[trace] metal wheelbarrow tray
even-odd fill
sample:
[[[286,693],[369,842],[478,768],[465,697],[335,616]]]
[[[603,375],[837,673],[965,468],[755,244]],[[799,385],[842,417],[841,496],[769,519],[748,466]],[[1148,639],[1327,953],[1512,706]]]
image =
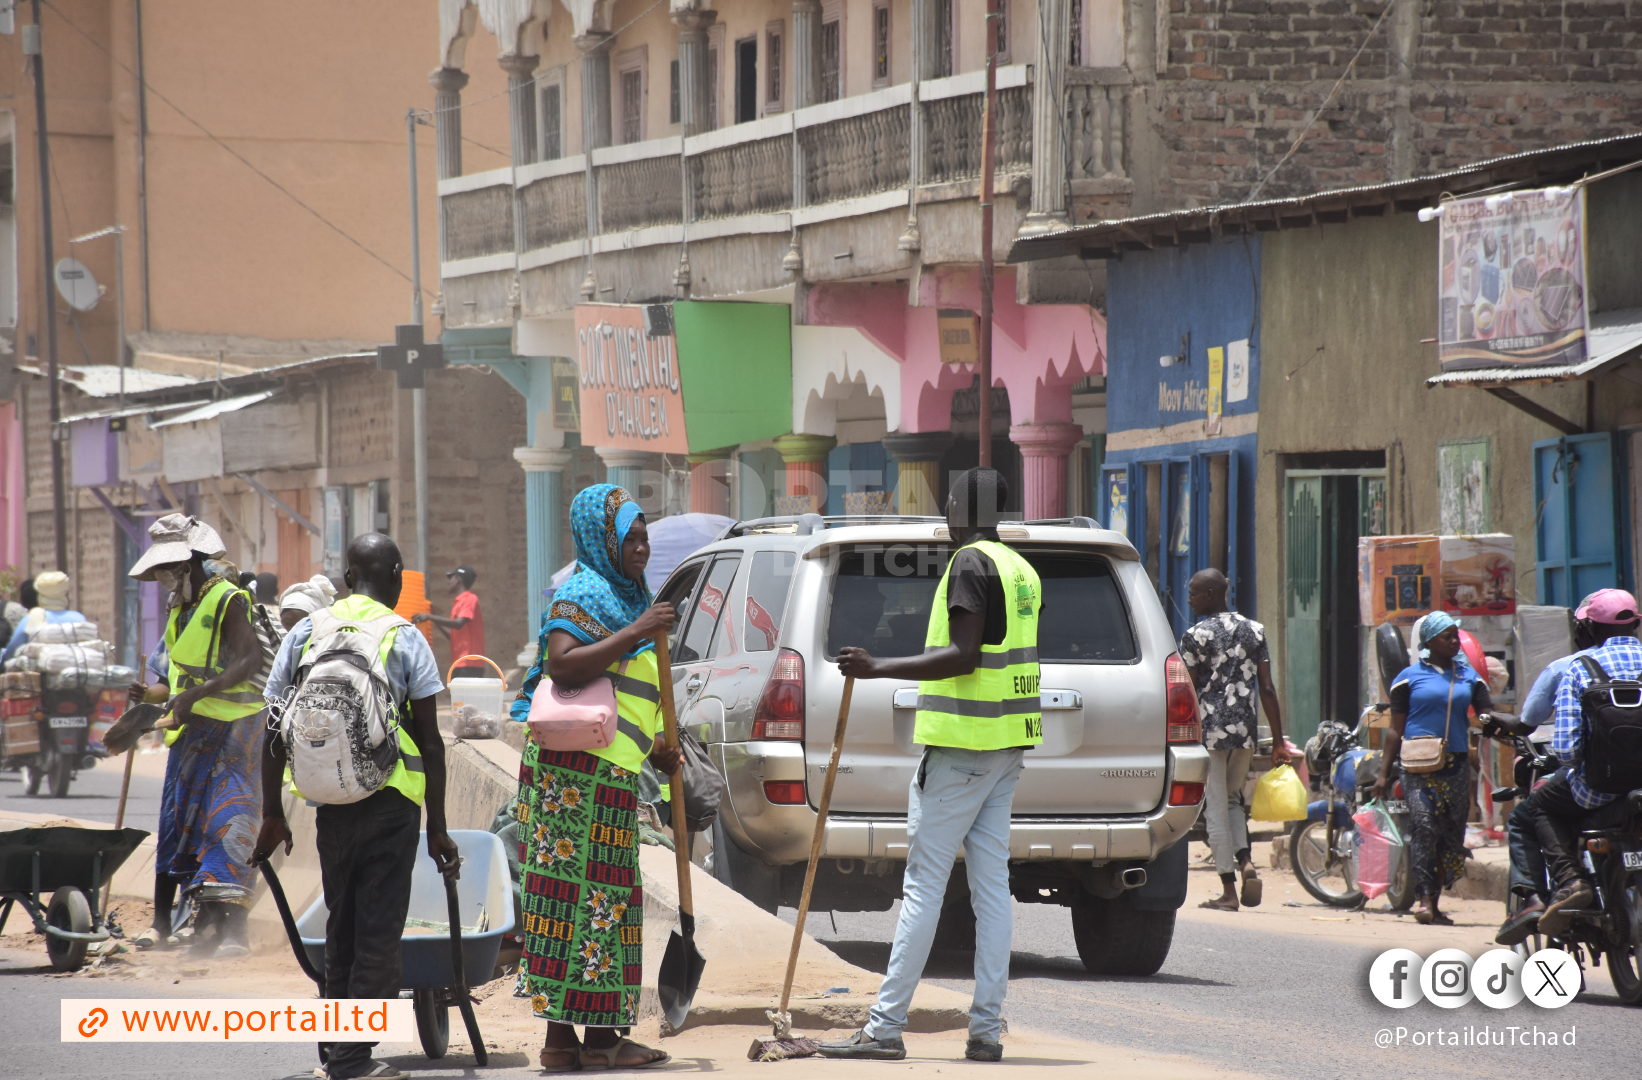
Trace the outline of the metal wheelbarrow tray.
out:
[[[514,905],[506,851],[497,835],[478,830],[451,830],[449,834],[459,847],[463,862],[456,886],[462,924],[461,939],[464,975],[459,985],[454,976],[446,890],[443,878],[426,849],[426,833],[419,841],[413,874],[406,930],[402,937],[403,987],[412,992],[421,1044],[429,1059],[442,1058],[448,1046],[449,1008],[458,1004],[456,993],[467,994],[465,988],[491,982],[504,936],[514,928]],[[321,896],[295,922],[304,949],[316,971],[323,972],[328,909]],[[485,918],[483,929],[474,929],[482,912]]]
[[[0,932],[15,906],[21,906],[31,917],[36,931],[45,935],[47,953],[53,967],[61,971],[75,971],[84,964],[88,944],[109,939],[104,913],[98,907],[104,885],[150,834],[144,830],[54,826],[25,828],[0,833]]]

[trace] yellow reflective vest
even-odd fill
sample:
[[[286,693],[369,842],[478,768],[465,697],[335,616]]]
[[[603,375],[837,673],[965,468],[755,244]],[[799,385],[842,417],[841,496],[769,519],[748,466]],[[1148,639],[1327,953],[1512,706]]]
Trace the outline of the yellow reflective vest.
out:
[[[1007,621],[1003,643],[982,646],[979,666],[968,675],[919,682],[913,741],[918,744],[969,749],[979,751],[1039,745],[1043,740],[1037,647],[1041,586],[1038,574],[1022,556],[998,541],[980,540],[969,545],[988,557],[996,566],[1005,596]],[[950,562],[935,595],[926,636],[926,650],[951,644],[947,597],[951,566]]]
[[[165,638],[168,651],[170,693],[174,697],[220,675],[226,666],[222,660],[223,621],[229,618],[236,593],[246,599],[245,617],[249,619],[250,597],[225,579],[217,579],[201,595],[186,626],[178,631],[182,607],[172,609],[168,620]],[[261,712],[265,704],[262,694],[247,680],[227,689],[204,697],[192,706],[192,711],[199,716],[225,721],[232,721]]]
[[[611,666],[607,671],[617,694],[617,734],[609,747],[587,751],[592,755],[605,759],[629,772],[638,773],[649,754],[660,723],[660,700],[657,653],[652,648],[627,662],[625,674],[621,670],[621,662]]]

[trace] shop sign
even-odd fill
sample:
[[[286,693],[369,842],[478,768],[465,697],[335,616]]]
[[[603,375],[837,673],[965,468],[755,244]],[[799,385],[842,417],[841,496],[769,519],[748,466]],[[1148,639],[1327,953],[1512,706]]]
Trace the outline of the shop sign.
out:
[[[560,431],[580,432],[579,381],[579,370],[576,361],[566,357],[551,357],[552,418],[554,428]]]
[[[580,426],[583,442],[588,445],[676,453],[688,453],[678,357],[671,316],[665,305],[615,305],[586,304],[575,307],[578,388],[586,413]]]
[[[937,312],[937,325],[939,340],[939,353],[941,362],[949,364],[979,364],[979,320],[977,314],[967,309],[955,309],[939,308]]]
[[[1444,371],[1503,366],[1537,366],[1575,364],[1587,358],[1588,307],[1585,249],[1585,201],[1583,189],[1550,189],[1443,202],[1439,251],[1439,360]]]

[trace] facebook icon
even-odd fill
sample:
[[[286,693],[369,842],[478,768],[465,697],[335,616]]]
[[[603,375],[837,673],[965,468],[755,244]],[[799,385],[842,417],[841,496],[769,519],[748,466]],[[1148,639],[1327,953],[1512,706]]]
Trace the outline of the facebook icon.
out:
[[[1397,1009],[1408,1008],[1424,998],[1420,977],[1423,960],[1417,953],[1406,949],[1392,949],[1380,954],[1371,965],[1369,979],[1371,992],[1382,1005]]]

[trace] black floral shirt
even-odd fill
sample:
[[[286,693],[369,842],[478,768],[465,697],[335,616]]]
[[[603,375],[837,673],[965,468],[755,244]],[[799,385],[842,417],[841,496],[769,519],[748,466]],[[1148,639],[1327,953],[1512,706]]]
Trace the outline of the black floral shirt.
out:
[[[1258,746],[1258,665],[1270,659],[1263,625],[1232,611],[1204,618],[1182,634],[1178,651],[1192,677],[1199,699],[1204,746],[1224,750],[1254,748]]]

